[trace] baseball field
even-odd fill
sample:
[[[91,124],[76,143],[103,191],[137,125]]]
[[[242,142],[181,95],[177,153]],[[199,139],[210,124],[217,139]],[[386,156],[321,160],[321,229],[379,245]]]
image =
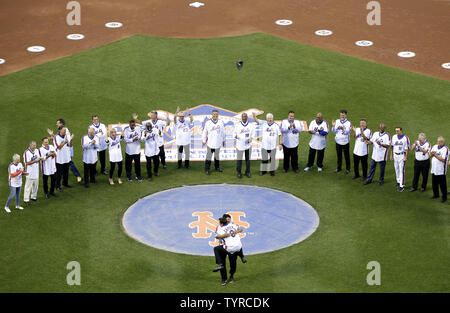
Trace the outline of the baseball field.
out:
[[[257,175],[259,161],[252,161],[253,178],[236,179],[234,161],[222,162],[223,172],[205,176],[203,162],[193,162],[190,169],[177,170],[173,162],[151,182],[126,182],[122,185],[109,186],[107,176],[98,175],[97,183],[87,190],[70,175],[71,190],[66,189],[55,198],[44,199],[40,185],[39,201],[21,211],[0,215],[0,292],[395,292],[450,292],[448,269],[450,236],[448,203],[431,200],[431,184],[425,193],[396,192],[394,165],[388,161],[384,186],[373,184],[367,186],[343,173],[334,173],[336,162],[334,137],[330,135],[327,140],[323,172],[298,173],[277,171],[275,177]],[[95,114],[105,123],[126,123],[134,112],[144,116],[153,109],[175,111],[177,106],[192,107],[206,103],[237,112],[253,107],[273,113],[276,119],[284,119],[290,110],[294,110],[297,118],[309,122],[321,111],[328,122],[339,117],[338,110],[346,108],[354,125],[362,118],[367,118],[369,127],[375,132],[379,123],[386,123],[388,133],[394,134],[394,126],[401,126],[412,141],[423,131],[433,145],[439,135],[447,136],[450,104],[450,82],[261,33],[240,36],[205,39],[168,38],[137,35],[0,77],[0,146],[0,165],[3,177],[0,181],[0,199],[6,200],[9,193],[6,169],[14,153],[22,154],[31,139],[39,142],[62,116],[75,137],[75,163],[82,170],[81,149],[78,144]],[[281,250],[248,256],[248,264],[239,263],[234,284],[222,288],[218,274],[210,272],[215,266],[213,257],[180,254],[152,248],[127,236],[121,227],[121,219],[128,207],[144,196],[179,186],[218,183],[255,185],[284,191],[308,202],[319,214],[320,224],[316,231],[304,241]],[[81,263],[82,279],[80,286],[68,286],[66,264],[73,259]],[[381,264],[382,279],[380,286],[368,286],[366,264],[375,260]],[[310,135],[303,131],[300,135],[299,156],[300,169],[305,166]],[[413,172],[413,155],[406,164],[406,186],[410,188]],[[238,72],[234,63],[239,59],[244,60],[244,68]]]

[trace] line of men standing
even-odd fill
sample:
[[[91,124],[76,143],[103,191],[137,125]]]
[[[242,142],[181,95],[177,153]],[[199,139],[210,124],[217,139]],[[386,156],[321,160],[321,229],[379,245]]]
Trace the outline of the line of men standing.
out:
[[[438,198],[440,189],[443,203],[447,200],[447,188],[446,179],[449,151],[443,137],[438,137],[437,144],[432,147],[422,132],[411,147],[409,139],[400,127],[395,127],[395,135],[391,138],[384,124],[380,124],[377,131],[372,134],[365,119],[360,119],[360,127],[353,127],[347,116],[347,110],[341,110],[339,119],[332,121],[332,131],[335,135],[337,159],[336,173],[342,171],[343,155],[345,160],[346,174],[350,173],[350,135],[352,131],[355,141],[353,153],[354,173],[353,179],[361,178],[366,186],[373,181],[376,169],[380,167],[379,185],[383,185],[388,152],[391,147],[389,160],[393,161],[396,175],[396,187],[399,192],[405,191],[405,165],[410,149],[415,150],[414,176],[410,192],[416,191],[422,175],[421,193],[426,190],[429,170],[431,166],[433,193],[432,199]],[[136,114],[119,137],[114,129],[108,134],[106,126],[100,122],[98,116],[94,115],[87,134],[82,137],[81,144],[83,151],[84,183],[86,187],[95,182],[97,172],[96,163],[100,160],[100,173],[106,175],[106,150],[109,149],[110,172],[109,184],[114,184],[113,175],[116,165],[118,169],[118,183],[121,184],[122,160],[121,140],[125,141],[125,169],[128,181],[132,181],[132,165],[134,161],[136,180],[142,181],[140,164],[141,142],[144,142],[144,152],[147,162],[148,179],[152,180],[152,163],[155,176],[159,176],[159,162],[166,169],[163,135],[164,128],[170,125],[170,118],[165,121],[158,119],[156,111],[152,111],[149,121],[141,121]],[[56,196],[55,190],[62,191],[62,187],[71,188],[68,182],[68,173],[70,169],[81,183],[82,178],[73,161],[73,137],[63,119],[58,119],[56,123],[58,130],[56,134],[48,128],[49,137],[42,138],[42,146],[38,149],[35,141],[31,141],[24,155],[25,168],[20,169],[16,154],[9,168],[9,179],[11,191],[5,210],[9,207],[9,203],[17,193],[17,185],[22,173],[27,176],[24,191],[24,203],[29,206],[30,201],[37,201],[37,192],[39,184],[39,163],[41,164],[45,197]],[[274,122],[273,115],[268,113],[265,120],[260,120],[253,114],[254,121],[262,127],[262,158],[260,176],[270,172],[271,177],[275,175],[277,148],[284,151],[283,172],[288,172],[290,166],[298,174],[298,155],[299,135],[304,129],[303,123],[295,119],[295,112],[290,111],[280,126]],[[223,171],[220,167],[220,148],[225,145],[225,127],[217,110],[213,110],[211,119],[206,122],[202,134],[202,142],[207,148],[205,164],[205,171],[209,176],[213,154],[215,171],[219,172]],[[242,113],[240,122],[235,125],[233,134],[236,144],[237,156],[236,169],[238,178],[242,178],[242,159],[245,159],[245,176],[251,178],[250,163],[252,143],[255,139],[255,125],[249,121],[247,113]],[[312,169],[317,154],[317,170],[322,173],[326,139],[330,130],[322,114],[318,113],[310,123],[307,132],[311,134],[307,164],[304,170],[306,173]],[[190,129],[193,125],[193,117],[187,109],[182,113],[178,107],[174,117],[174,135],[176,139],[178,162],[178,168],[182,168],[182,157],[183,151],[185,156],[185,167],[189,168],[191,136]],[[370,169],[368,165],[369,145],[373,145]],[[359,172],[360,163],[362,167],[362,178]],[[185,118],[185,112],[189,116],[189,120]]]

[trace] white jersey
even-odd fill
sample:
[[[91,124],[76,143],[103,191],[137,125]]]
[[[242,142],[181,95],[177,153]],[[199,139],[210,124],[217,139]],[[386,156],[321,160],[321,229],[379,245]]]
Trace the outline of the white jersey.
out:
[[[70,142],[71,134],[68,128],[66,127],[65,126],[66,130],[66,135],[65,135],[68,140],[68,143],[67,144],[69,147],[71,159],[72,159],[73,155],[74,155],[73,150],[73,146],[69,146]],[[55,148],[56,150],[56,145]]]
[[[159,149],[158,138],[159,130],[153,127],[151,131],[145,130],[142,131],[141,142],[142,140],[145,144],[144,152],[146,157],[151,157],[159,154]]]
[[[382,144],[390,146],[389,145],[391,144],[391,140],[390,135],[386,132],[382,133],[382,134],[378,131],[373,134],[373,135],[371,139],[370,139],[373,144],[373,146],[372,159],[377,162],[385,161],[387,160],[388,148],[381,146],[378,142]]]
[[[281,126],[281,132],[283,135],[283,141],[282,143],[285,147],[290,148],[294,148],[298,146],[299,142],[299,134],[303,129],[303,125],[300,121],[293,119],[295,120],[291,123],[288,119],[286,119],[282,121]],[[289,128],[291,124],[296,127]]]
[[[309,143],[309,146],[313,149],[317,150],[321,150],[325,149],[326,145],[326,138],[328,134],[329,130],[329,128],[328,123],[324,120],[320,123],[319,124],[316,120],[312,120],[309,126],[309,131],[312,131],[317,130],[317,132],[313,134]]]
[[[358,156],[363,156],[368,155],[369,151],[369,144],[365,143],[365,140],[361,133],[361,129],[360,127],[355,129],[355,141],[353,153]],[[372,135],[371,131],[369,128],[365,128],[363,132],[365,136],[368,140],[370,140]]]
[[[126,154],[131,155],[141,154],[140,153],[141,149],[141,145],[139,140],[141,135],[141,132],[142,128],[137,126],[132,130],[129,126],[126,126],[123,131],[123,140],[125,141],[126,145]],[[134,140],[135,138],[139,139],[135,141]]]
[[[271,150],[276,149],[278,141],[278,139],[281,134],[281,130],[278,124],[274,122],[273,121],[270,125],[267,121],[260,121],[259,125],[260,123],[262,133],[262,137],[261,148],[265,149],[266,150]]]
[[[114,139],[111,137],[107,138],[109,140],[107,144],[109,152],[109,161],[112,162],[121,162],[123,159],[122,155],[121,142],[121,136],[116,135]]]
[[[158,119],[154,122],[150,119],[142,122],[142,129],[145,130],[146,128],[146,123],[150,122],[152,124],[152,128],[155,128],[161,131],[161,135],[157,134],[157,139],[158,145],[159,147],[163,145],[164,145],[164,141],[163,137],[164,131],[166,124],[166,122]]]
[[[191,143],[191,128],[194,124],[192,123],[185,118],[183,122],[182,123],[179,119],[177,121],[173,127],[174,134],[176,139],[176,145],[181,146],[187,145]]]
[[[9,178],[9,186],[14,187],[21,187],[22,185],[22,173],[14,177],[11,177],[11,174],[14,174],[18,172],[23,171],[23,165],[20,163],[17,164],[11,163],[8,168]]]
[[[54,136],[54,143],[56,150],[57,155],[56,162],[56,163],[61,164],[65,164],[70,162],[71,160],[71,150],[69,146],[70,139],[70,135],[68,138],[68,133],[66,130],[66,136],[62,137],[59,133]],[[64,141],[66,137],[68,140],[61,149],[58,149],[58,145],[59,147]]]
[[[208,147],[212,149],[216,149],[221,147],[225,137],[225,129],[223,121],[218,119],[215,123],[212,119],[206,122],[203,130],[202,137],[202,141],[206,143]]]
[[[242,249],[242,245],[239,234],[234,234],[237,229],[237,225],[230,223],[222,227],[218,226],[216,232],[218,235],[222,235],[226,233],[230,233],[230,236],[222,239],[222,244],[224,249],[228,252],[232,254],[241,250]]]
[[[31,179],[38,179],[39,177],[39,163],[41,162],[32,163],[34,164],[27,165],[27,162],[31,162],[36,160],[41,157],[40,156],[38,148],[33,151],[29,148],[24,152],[23,157],[25,165],[25,172],[28,172],[29,174],[27,177]]]
[[[56,158],[57,157],[53,156],[48,157],[51,152],[55,152],[56,154],[56,150],[53,145],[49,145],[47,148],[43,146],[42,145],[39,149],[40,157],[45,159],[41,161],[42,174],[47,176],[52,175],[56,173]]]
[[[410,149],[410,142],[408,137],[404,134],[402,136],[394,135],[393,136],[391,141],[391,145],[393,150],[394,155],[403,154]]]
[[[235,124],[234,129],[234,133],[233,135],[235,139],[236,137],[236,148],[241,151],[249,149],[251,146],[251,140],[254,139],[255,135],[255,128],[254,124],[247,121],[245,125],[241,120],[239,123]]]
[[[435,152],[436,154],[442,158],[444,158],[444,162],[440,161],[436,157],[432,157],[431,164],[431,173],[435,175],[446,175],[448,162],[449,151],[448,147],[444,145],[440,147],[437,144],[432,147],[431,152]]]
[[[98,138],[98,142],[99,146],[98,151],[102,151],[106,150],[107,146],[107,145],[105,141],[107,134],[107,130],[105,125],[101,123],[100,123],[97,125],[96,126],[93,122],[88,128],[88,129],[92,127],[94,128],[95,132],[95,136],[99,137]]]
[[[428,152],[430,151],[431,145],[426,139],[422,145],[419,141],[416,141],[415,155],[415,159],[419,161],[429,160],[429,156]],[[419,146],[427,152],[425,153],[424,153],[417,147]]]
[[[350,121],[346,119],[343,120],[339,119],[335,121],[335,126],[332,127],[332,133],[333,131],[336,135],[335,136],[335,140],[337,144],[341,145],[345,145],[349,143],[350,141],[350,134],[352,127],[352,125]]]
[[[94,135],[93,137],[89,137],[88,133],[82,137],[82,139],[81,143],[83,150],[83,162],[87,164],[93,164],[97,162],[98,158],[97,154],[97,150],[99,147],[98,141],[98,137]]]

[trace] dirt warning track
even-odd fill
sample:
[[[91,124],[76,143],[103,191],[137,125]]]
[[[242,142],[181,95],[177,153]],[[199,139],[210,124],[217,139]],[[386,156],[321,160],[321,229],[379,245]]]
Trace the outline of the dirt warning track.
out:
[[[135,0],[131,1],[117,0],[80,0],[81,10],[81,25],[68,26],[65,19],[69,12],[66,8],[67,1],[42,0],[38,2],[31,0],[1,2],[0,14],[0,60],[0,76],[89,49],[139,33],[157,36],[192,38],[208,38],[239,35],[260,32],[268,33],[284,38],[400,68],[450,80],[450,69],[442,65],[450,62],[450,0],[381,0],[381,25],[368,26],[367,21],[367,0],[282,0],[272,1],[250,0],[198,0],[203,6],[189,6],[196,0]],[[107,22],[121,22],[123,27],[115,28],[104,27]],[[319,36],[314,33],[318,30],[331,30],[332,36]],[[31,52],[26,49],[33,46],[41,46],[46,49],[41,52]],[[76,40],[66,39],[69,34],[82,34],[84,38]],[[398,52],[414,52],[414,57],[401,58]],[[372,45],[356,46],[356,41],[371,41]],[[276,20],[289,20],[289,25],[277,25]]]

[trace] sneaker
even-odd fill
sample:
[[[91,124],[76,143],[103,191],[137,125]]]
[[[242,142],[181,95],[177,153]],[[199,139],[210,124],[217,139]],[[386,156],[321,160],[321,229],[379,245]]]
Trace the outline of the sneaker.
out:
[[[110,185],[114,185],[114,183],[113,179],[109,179],[109,183]]]
[[[26,201],[24,201],[25,205],[28,206],[30,205],[30,203]]]
[[[216,265],[218,266],[212,271],[215,272],[216,272],[224,268],[225,267],[221,264]]]
[[[137,177],[136,179],[140,182],[144,181],[143,180],[142,177]]]
[[[397,183],[393,186],[395,187],[399,187],[400,186],[399,183]]]
[[[425,188],[421,188],[420,191],[420,192],[424,192],[425,190]]]
[[[304,172],[307,172],[311,170],[311,167],[306,167],[305,169],[304,167]]]
[[[220,168],[216,168],[215,171],[218,172],[222,172],[224,171]]]
[[[275,172],[273,171],[271,171],[270,174],[270,176],[275,176]]]
[[[163,169],[167,169],[167,165],[164,164],[163,167]]]
[[[82,180],[82,178],[81,177],[77,177],[77,181],[79,184]]]
[[[241,173],[237,173],[237,178],[241,179],[242,178],[242,174]]]
[[[367,179],[368,178],[364,176],[360,179],[363,181],[366,181]]]
[[[243,258],[242,256],[241,260],[243,264],[244,262],[244,264],[248,262],[247,261],[244,256]]]
[[[61,192],[64,191],[59,187],[55,189],[58,191]]]
[[[288,171],[289,170],[283,169],[283,173],[287,173]]]
[[[149,176],[148,181],[152,181],[152,177],[150,177]]]
[[[118,183],[121,184],[123,183],[119,177],[118,179]]]
[[[443,203],[447,201],[447,199],[444,199],[440,200],[441,203]]]
[[[222,280],[221,285],[224,286],[225,286],[227,282],[224,280]]]
[[[340,169],[337,169],[333,172],[337,173],[343,170]]]
[[[11,210],[9,209],[10,208],[5,206],[4,208],[7,213],[11,213]]]
[[[399,187],[398,190],[398,192],[403,192],[404,191],[404,187]]]
[[[264,171],[260,171],[259,174],[259,176],[262,176],[266,174],[266,172]]]
[[[318,172],[322,172],[324,170],[322,168],[318,168]]]
[[[362,184],[365,185],[371,184],[371,181],[366,181]]]
[[[352,178],[353,180],[359,178],[361,176],[353,176]]]
[[[383,185],[383,182],[379,182],[378,185],[381,186]]]
[[[53,192],[48,194],[52,196],[54,197],[57,197],[57,195]]]
[[[244,174],[249,178],[251,178],[251,174],[249,173]]]
[[[230,276],[227,282],[228,283],[233,283],[234,281],[234,277],[232,276]]]
[[[16,209],[21,210],[25,209],[24,208],[20,206],[16,206]]]
[[[299,170],[297,169],[294,170],[295,173],[299,173]]]
[[[108,172],[106,170],[100,173],[104,174],[102,175],[108,175]]]
[[[210,170],[205,170],[205,174],[208,175],[210,175]]]
[[[159,177],[160,176],[159,172],[155,172],[154,175],[154,176]]]
[[[132,178],[130,177],[129,177],[126,179],[130,182],[132,182]]]
[[[346,175],[350,173],[350,170],[346,170],[345,175],[346,173]]]
[[[45,198],[47,199],[51,198],[49,196],[49,194],[45,194]]]

